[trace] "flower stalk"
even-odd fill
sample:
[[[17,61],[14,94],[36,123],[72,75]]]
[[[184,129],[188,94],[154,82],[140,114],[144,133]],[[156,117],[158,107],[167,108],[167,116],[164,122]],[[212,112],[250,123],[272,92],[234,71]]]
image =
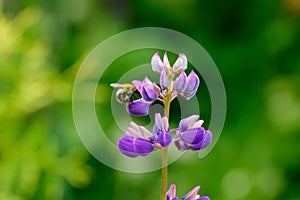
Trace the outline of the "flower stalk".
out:
[[[167,185],[168,167],[168,147],[167,147],[160,149],[161,153],[162,166],[161,177],[161,189],[160,200],[164,200],[166,199]],[[164,101],[164,113],[168,120],[169,122],[169,115],[171,100],[170,96],[171,96],[169,92],[167,92],[166,97]],[[170,91],[169,88],[168,91]]]
[[[162,117],[160,113],[155,113],[155,123],[152,132],[147,129],[132,122],[125,132],[123,137],[119,139],[118,146],[121,153],[129,157],[147,156],[156,149],[160,149],[161,155],[162,168],[161,175],[161,187],[160,200],[178,200],[176,193],[176,187],[173,183],[167,193],[168,161],[168,146],[173,142],[179,151],[198,151],[208,146],[212,139],[212,134],[209,130],[205,130],[202,126],[204,121],[199,119],[199,115],[193,115],[181,120],[177,128],[170,129],[169,125],[170,105],[173,99],[180,97],[186,100],[191,99],[196,93],[200,83],[198,75],[193,70],[187,75],[185,71],[187,67],[187,59],[184,54],[180,54],[173,66],[171,67],[166,52],[162,61],[158,53],[155,53],[151,60],[152,70],[160,75],[160,84],[158,85],[145,76],[144,81],[133,80],[131,84],[121,84],[115,83],[111,84],[112,87],[119,88],[116,94],[117,101],[126,105],[126,109],[131,115],[140,116],[144,116],[149,114],[149,110],[152,104],[157,100],[162,102],[164,107],[164,116]],[[197,193],[200,188],[199,185],[181,199],[184,200],[209,200],[208,196],[200,197]],[[136,90],[142,97],[138,99],[132,99],[131,96]],[[177,132],[172,136],[171,132]]]

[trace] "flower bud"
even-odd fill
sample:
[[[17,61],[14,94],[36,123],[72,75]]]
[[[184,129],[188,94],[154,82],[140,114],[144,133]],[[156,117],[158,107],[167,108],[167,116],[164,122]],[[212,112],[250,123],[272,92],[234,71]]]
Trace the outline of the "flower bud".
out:
[[[141,96],[142,94],[143,99],[149,102],[153,102],[154,101],[158,98],[158,94],[157,93],[154,89],[150,84],[144,84],[142,87],[141,92]]]
[[[184,71],[187,67],[187,59],[185,55],[186,54],[180,53],[178,58],[175,62],[173,66],[173,71],[175,72]]]
[[[199,78],[195,72],[194,71],[190,71],[192,72],[188,75],[187,80],[187,85],[185,91],[186,92],[193,93],[191,92],[197,91],[198,87],[200,83]]]
[[[180,75],[175,79],[174,85],[174,89],[178,92],[181,93],[179,92],[184,92],[185,89],[187,85],[187,76],[185,72],[183,70]]]
[[[168,88],[168,78],[167,74],[165,70],[162,70],[160,77],[160,85],[162,89]]]
[[[163,68],[163,63],[160,57],[158,52],[156,52],[152,58],[151,61],[152,70],[157,73],[161,73],[161,72]]]

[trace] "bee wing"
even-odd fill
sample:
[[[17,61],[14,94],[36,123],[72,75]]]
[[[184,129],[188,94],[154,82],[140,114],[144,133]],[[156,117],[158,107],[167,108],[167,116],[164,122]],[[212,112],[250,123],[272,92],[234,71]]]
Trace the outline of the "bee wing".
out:
[[[121,88],[134,89],[134,85],[129,83],[123,84],[116,83],[112,83],[109,85],[115,88]]]
[[[110,86],[116,88],[123,88],[124,87],[123,84],[115,83],[111,83]]]

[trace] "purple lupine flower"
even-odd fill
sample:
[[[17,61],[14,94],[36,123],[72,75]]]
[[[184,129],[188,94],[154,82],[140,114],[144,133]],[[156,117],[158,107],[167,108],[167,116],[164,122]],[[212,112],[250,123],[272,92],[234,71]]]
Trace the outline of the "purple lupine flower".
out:
[[[209,200],[211,199],[207,196],[199,197],[201,196],[197,194],[200,188],[200,186],[197,186],[194,188],[187,194],[183,197],[182,196],[181,200]],[[176,185],[174,184],[172,184],[166,194],[166,200],[179,200],[179,199],[176,195]]]
[[[131,127],[128,127],[126,132],[125,133],[125,137],[119,139],[118,144],[119,149],[121,153],[129,157],[145,156],[152,152],[154,148],[154,146],[151,141],[152,136],[151,132],[142,126],[139,126],[132,122],[130,123]]]
[[[191,99],[196,93],[200,84],[200,82],[199,78],[195,72],[193,71],[191,71],[189,75],[186,77],[185,73],[180,75],[175,81],[174,86],[177,90],[178,95],[184,99],[187,100]]]
[[[212,133],[208,130],[206,130],[202,127],[201,127],[204,122],[203,120],[199,120],[198,121],[199,117],[198,115],[193,115],[189,117],[184,119],[180,121],[178,130],[176,131],[175,142],[176,147],[181,151],[185,151],[189,149],[195,151],[197,151],[206,147],[209,145],[212,139]]]
[[[159,143],[162,147],[165,147],[169,145],[172,141],[172,136],[170,133],[169,125],[168,122],[168,118],[164,116],[165,117],[161,117],[160,113],[156,113],[155,116],[155,125],[154,125],[152,133],[154,137],[154,140]]]
[[[146,101],[151,103],[155,101],[158,97],[160,93],[160,89],[156,84],[152,82],[146,77],[145,78],[143,81],[138,81],[136,80],[132,81],[132,82],[135,87],[140,93],[141,94],[143,99]]]
[[[125,132],[124,137],[119,139],[118,144],[119,149],[121,153],[129,157],[145,156],[152,152],[154,148],[160,148],[167,147],[172,141],[172,136],[170,133],[170,131],[167,117],[162,117],[159,113],[155,113],[155,122],[152,133],[143,126],[139,126],[133,122],[130,122],[130,125]]]
[[[188,77],[185,72],[187,68],[187,57],[182,53],[180,53],[177,59],[171,68],[166,51],[162,61],[157,51],[154,55],[151,62],[153,71],[154,71],[160,74],[160,85],[162,89],[171,88],[171,94],[173,99],[178,96],[182,97],[183,99],[188,100],[192,98],[196,93],[198,89],[200,82],[199,78],[195,72],[191,71]],[[162,92],[163,96],[167,90],[163,90]],[[178,75],[174,82],[173,78],[177,75]]]

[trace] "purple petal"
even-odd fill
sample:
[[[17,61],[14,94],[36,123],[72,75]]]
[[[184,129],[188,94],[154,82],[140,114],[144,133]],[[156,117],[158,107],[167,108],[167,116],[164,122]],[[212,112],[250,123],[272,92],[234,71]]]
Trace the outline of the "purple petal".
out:
[[[204,135],[203,140],[196,144],[191,146],[190,147],[191,150],[196,151],[200,150],[206,147],[211,143],[212,139],[212,133],[208,130],[206,130]]]
[[[183,132],[181,137],[184,142],[190,144],[196,144],[202,141],[205,133],[205,129],[201,127],[197,128],[189,129]]]
[[[198,120],[199,116],[200,115],[192,115],[192,116],[182,119],[179,124],[179,129],[181,132],[185,131],[189,128],[193,126],[196,121]]]
[[[185,72],[183,70],[180,75],[175,79],[174,86],[175,90],[179,92],[183,92],[185,89],[187,85],[187,76]]]
[[[133,143],[133,139],[129,138],[120,138],[118,142],[118,146],[121,153],[129,157],[137,157],[138,155],[138,154],[135,150]]]
[[[164,88],[168,88],[168,78],[167,74],[165,70],[162,70],[160,78],[160,85],[164,90]]]
[[[156,100],[158,96],[158,95],[154,89],[148,84],[146,84],[142,86],[141,94],[144,100],[145,99],[147,101],[152,102]]]
[[[176,185],[174,184],[172,184],[166,194],[166,199],[169,200],[173,200],[176,196]]]
[[[145,156],[152,152],[154,148],[152,143],[151,143],[148,141],[141,138],[136,138],[138,139],[135,139],[133,144],[135,149],[136,153],[141,156]]]
[[[185,143],[181,140],[179,140],[175,142],[175,146],[176,146],[178,150],[183,152],[187,150],[188,150],[188,148]]]
[[[157,140],[160,145],[164,147],[168,146],[172,141],[172,135],[168,132],[164,132],[166,131],[162,132],[158,135]]]
[[[174,64],[173,66],[173,70],[177,72],[178,71],[182,70],[184,71],[187,67],[187,59],[185,55],[186,54],[180,53],[178,58]]]
[[[126,107],[127,111],[131,114],[135,116],[143,116],[148,115],[149,110],[150,106],[150,103],[145,101],[146,100],[140,99],[129,103]]]
[[[154,72],[161,73],[161,72],[163,68],[163,63],[160,57],[158,52],[156,52],[153,57],[152,56],[151,63],[152,69]]]
[[[195,200],[209,200],[211,199],[207,196],[203,196],[203,197],[198,198]]]
[[[185,92],[191,93],[197,91],[198,88],[200,83],[199,77],[197,75],[194,71],[191,71],[191,72],[187,78],[187,86],[185,90]]]

